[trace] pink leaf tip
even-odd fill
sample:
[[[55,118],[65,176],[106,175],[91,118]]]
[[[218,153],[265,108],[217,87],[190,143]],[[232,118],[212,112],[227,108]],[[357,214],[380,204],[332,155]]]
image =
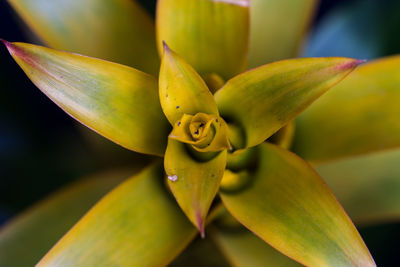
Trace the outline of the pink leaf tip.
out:
[[[200,233],[201,238],[205,239],[205,228],[204,221],[202,217],[200,212],[197,212],[196,215],[196,225]]]
[[[170,52],[170,49],[166,42],[163,40],[162,43],[163,43],[164,53],[166,51]]]
[[[366,60],[353,60],[339,65],[338,64],[337,69],[341,70],[345,70],[352,69],[356,67],[361,64],[366,62]]]
[[[367,61],[366,59],[359,59],[355,61],[355,64],[358,65],[368,62]]]
[[[1,38],[0,37],[0,41],[8,48],[10,47],[11,43]]]
[[[16,51],[17,50],[14,44],[5,40],[0,38],[0,41],[5,45],[7,49],[10,54],[10,55],[14,56],[13,55]]]
[[[236,5],[244,7],[249,7],[249,0],[213,0],[214,2],[219,3],[223,3],[227,4]]]
[[[202,239],[205,239],[205,231],[204,226],[200,231],[200,235]]]

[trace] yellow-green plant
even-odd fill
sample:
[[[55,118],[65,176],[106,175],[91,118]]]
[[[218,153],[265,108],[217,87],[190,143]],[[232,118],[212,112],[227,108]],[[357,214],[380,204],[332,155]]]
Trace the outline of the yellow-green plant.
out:
[[[362,66],[303,113],[294,124],[293,120],[314,101],[352,72],[363,61],[346,58],[303,58],[269,62],[295,56],[316,1],[242,0],[158,0],[155,34],[151,18],[135,2],[127,0],[86,0],[82,1],[10,0],[12,5],[43,41],[57,50],[31,44],[3,42],[14,58],[34,84],[66,112],[93,130],[128,149],[163,158],[163,168],[160,158],[118,186],[98,202],[39,262],[38,266],[161,266],[171,262],[198,234],[212,237],[232,263],[239,266],[255,266],[270,263],[288,266],[298,264],[272,250],[265,242],[292,259],[307,266],[375,266],[373,259],[353,224],[326,184],[307,162],[288,151],[294,134],[293,150],[315,164],[339,158],[398,146],[400,142],[399,106],[392,100],[399,99],[399,57],[394,57]],[[77,220],[90,205],[117,182],[92,179],[76,189],[69,189],[56,198],[4,228],[0,235],[1,261],[7,264],[7,257],[18,259],[20,251],[13,240],[21,238],[20,228],[33,231],[48,221],[61,221],[67,217]],[[327,165],[317,165],[319,172],[325,177],[343,168]],[[63,214],[63,209],[75,209],[82,201],[84,209],[73,214]],[[380,216],[398,214],[396,207],[387,208]],[[40,236],[33,232],[30,237],[32,247]],[[76,52],[105,59],[109,61],[69,53]],[[240,223],[255,233],[260,239],[241,228]],[[370,211],[356,209],[361,217]],[[340,178],[328,178],[328,182],[344,181]],[[293,19],[282,22],[283,13]],[[371,179],[370,187],[380,183]]]

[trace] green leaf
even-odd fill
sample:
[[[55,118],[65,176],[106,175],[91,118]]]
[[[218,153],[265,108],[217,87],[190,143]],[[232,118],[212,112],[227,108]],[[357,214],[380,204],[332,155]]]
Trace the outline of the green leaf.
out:
[[[218,109],[212,94],[203,80],[195,70],[182,58],[173,51],[164,43],[164,52],[160,71],[159,82],[159,97],[163,111],[172,125],[185,114],[194,115],[200,112],[218,115]]]
[[[204,235],[204,231],[205,221],[208,211],[215,196],[218,191],[220,182],[222,178],[225,169],[227,153],[226,150],[219,152],[212,158],[206,161],[199,161],[188,150],[185,144],[170,138],[165,155],[164,164],[165,170],[168,176],[168,184],[179,205],[193,224],[197,227],[201,234]]]
[[[162,41],[165,41],[175,51],[188,61],[201,75],[205,75],[215,73],[226,79],[231,77],[245,70],[247,66],[248,38],[249,32],[249,0],[158,0],[156,19],[157,39],[158,50],[162,55],[163,48]]]
[[[213,228],[211,233],[213,238],[226,257],[231,262],[232,266],[241,267],[245,267],[249,266],[254,267],[275,266],[284,267],[297,267],[302,266],[279,252],[249,231],[242,227],[237,230]]]
[[[105,194],[124,179],[129,176],[130,171],[114,171],[112,172],[102,173],[76,182],[49,196],[7,223],[0,231],[0,266],[34,266],[46,253],[86,212],[93,205]]]
[[[214,73],[212,73],[204,76],[204,80],[206,83],[208,87],[213,94],[225,84],[225,80],[221,77],[218,75]]]
[[[275,145],[265,143],[260,146],[261,156],[258,166],[253,175],[253,180],[242,191],[234,193],[222,192],[221,197],[226,208],[237,220],[272,246],[284,254],[306,266],[375,266],[374,262],[356,229],[325,183],[308,164],[293,154]]]
[[[400,56],[394,56],[368,63],[360,67],[340,84],[314,104],[297,119],[296,132],[293,150],[307,160],[318,162],[381,150],[400,147],[400,87]]]
[[[216,245],[212,242],[210,238],[200,239],[202,238],[197,238],[187,247],[184,252],[169,265],[169,267],[186,267],[190,266],[195,267],[228,267],[230,266],[223,255],[221,253]]]
[[[277,145],[282,146],[281,147],[289,150],[292,144],[295,132],[295,125],[294,121],[290,121],[289,123],[280,129],[268,139],[269,142]]]
[[[270,62],[297,56],[307,28],[310,23],[318,2],[318,0],[250,0],[251,22],[249,62],[250,67],[256,67]]]
[[[134,0],[105,0],[101,1],[85,0],[60,0],[56,1],[38,0],[8,0],[21,17],[44,42],[53,48],[82,54],[128,65],[153,74],[158,74],[159,61],[156,49],[154,24],[151,17]]]
[[[158,96],[156,79],[149,75],[129,67],[101,60],[54,50],[44,47],[21,43],[9,43],[4,41],[11,54],[24,71],[37,87],[65,111],[79,121],[100,134],[126,148],[142,153],[162,156],[165,150],[168,132],[170,128],[162,112]]]
[[[244,130],[243,143],[232,143],[235,148],[251,147],[261,143],[281,128],[306,108],[327,90],[339,82],[355,68],[361,62],[353,59],[343,58],[302,58],[280,61],[262,66],[239,75],[231,79],[221,89],[216,92],[215,97],[221,115],[226,121]]]
[[[66,265],[73,266],[165,266],[180,253],[195,236],[196,230],[184,216],[169,195],[161,178],[163,174],[161,164],[153,164],[137,175],[132,177],[108,194],[99,202],[61,239],[37,265],[42,266]]]
[[[383,223],[400,220],[400,170],[399,166],[400,158],[400,150],[392,150],[369,154],[320,165],[315,168],[328,184],[352,219],[358,224],[362,225],[378,223]]]

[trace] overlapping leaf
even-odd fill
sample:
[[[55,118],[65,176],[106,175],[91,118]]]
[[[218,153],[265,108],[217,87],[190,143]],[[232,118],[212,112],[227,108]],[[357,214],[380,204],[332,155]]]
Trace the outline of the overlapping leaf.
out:
[[[214,99],[206,84],[199,75],[187,62],[168,47],[166,43],[164,43],[164,53],[162,59],[162,63],[160,71],[159,84],[159,96],[162,108],[166,116],[172,125],[185,114],[194,115],[200,112],[218,115],[218,110]]]
[[[163,155],[166,145],[167,136],[170,129],[160,106],[157,89],[157,82],[154,77],[129,67],[101,60],[22,43],[12,43],[4,42],[14,58],[32,81],[38,87],[50,98],[65,111],[82,123],[115,142],[127,148],[138,152],[156,155]]]
[[[265,65],[236,76],[227,82],[215,95],[218,107],[222,117],[244,131],[242,142],[234,144],[235,148],[251,147],[261,143],[300,113],[327,90],[339,82],[358,65],[361,61],[345,58],[303,58],[281,61]]]
[[[190,266],[197,267],[230,267],[224,256],[221,253],[216,245],[208,238],[204,239],[198,238],[187,247],[183,253],[178,256],[168,267],[186,267]]]
[[[167,42],[170,47],[189,62],[201,75],[216,73],[226,79],[246,69],[247,65],[248,40],[249,32],[249,0],[159,0],[157,7],[157,13],[156,20],[158,49],[161,55],[163,51],[162,41]]]
[[[164,112],[170,123],[174,125],[173,130],[169,136],[169,140],[165,156],[165,170],[170,178],[168,182],[170,188],[182,209],[193,223],[203,234],[204,230],[204,221],[211,204],[218,190],[226,163],[226,149],[228,145],[226,124],[218,116],[218,110],[213,96],[200,76],[188,63],[165,45],[165,49],[162,61],[159,80],[159,92],[161,104]],[[219,119],[219,126],[222,122],[224,127],[214,128]],[[189,152],[190,148],[193,153]]]
[[[382,223],[400,220],[400,171],[399,167],[400,159],[400,150],[392,150],[369,154],[324,164],[316,166],[316,169],[332,189],[340,202],[356,224],[363,224],[367,225],[375,223]]]
[[[359,68],[335,88],[319,100],[297,118],[296,132],[293,150],[307,160],[318,162],[385,149],[400,147],[400,69],[400,56],[394,56],[367,63]]]
[[[249,62],[250,67],[256,67],[274,61],[293,57],[297,56],[302,40],[310,23],[317,4],[319,0],[250,0],[251,22]]]
[[[151,17],[133,0],[60,0],[56,1],[38,0],[8,0],[23,19],[44,42],[54,48],[100,58],[128,65],[153,74],[157,74],[159,63],[156,49],[154,24]]]
[[[226,163],[226,150],[220,152],[211,159],[204,161],[199,161],[190,154],[187,149],[185,144],[175,140],[169,139],[164,162],[166,172],[169,177],[168,184],[178,203],[187,216],[203,235],[204,233],[205,221],[208,211],[215,196],[218,191],[220,182],[222,178]]]
[[[236,219],[271,245],[286,255],[307,266],[375,266],[374,262],[360,236],[349,218],[321,178],[303,161],[295,155],[272,144],[265,143],[260,146],[261,154],[258,168],[254,174],[253,181],[241,191],[236,193],[222,192],[220,195],[225,206]]]
[[[213,238],[226,256],[232,264],[233,266],[240,267],[244,267],[248,266],[255,267],[271,266],[288,267],[298,267],[302,266],[279,252],[249,231],[242,227],[234,230],[227,230],[214,228],[212,232]]]
[[[130,175],[131,171],[113,171],[115,172],[103,173],[77,182],[65,188],[42,201],[26,211],[5,225],[0,231],[0,266],[34,266],[47,252],[84,214],[92,206],[105,194],[124,179]]]
[[[268,141],[274,144],[276,144],[286,149],[288,149],[291,147],[295,133],[295,124],[293,120],[279,130],[273,135],[268,139]]]
[[[108,194],[99,202],[59,241],[39,263],[38,266],[68,265],[73,266],[162,266],[167,265],[194,237],[197,232],[167,193],[162,178],[163,174],[161,164],[153,164],[137,175],[132,177]]]

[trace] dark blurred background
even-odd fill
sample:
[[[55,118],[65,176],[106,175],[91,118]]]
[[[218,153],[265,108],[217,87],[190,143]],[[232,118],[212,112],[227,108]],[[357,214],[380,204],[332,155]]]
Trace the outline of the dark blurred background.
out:
[[[26,77],[22,71],[12,59],[5,48],[0,45],[0,225],[13,216],[33,203],[67,183],[86,175],[101,170],[147,162],[149,158],[126,150],[92,133],[67,115],[39,91]],[[322,0],[313,24],[303,55],[308,56],[345,56],[366,59],[370,59],[400,53],[400,0]],[[397,266],[400,261],[400,224],[394,224],[363,228],[360,231],[378,265],[383,266]],[[33,42],[34,38],[5,0],[0,2],[0,37],[10,41]],[[142,4],[154,15],[155,0],[141,0]]]

